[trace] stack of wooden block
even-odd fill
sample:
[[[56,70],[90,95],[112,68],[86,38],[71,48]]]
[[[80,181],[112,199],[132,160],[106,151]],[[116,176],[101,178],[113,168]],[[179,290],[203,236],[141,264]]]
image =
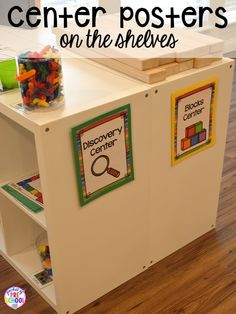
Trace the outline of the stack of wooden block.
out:
[[[87,49],[82,47],[78,48],[71,48],[72,51],[77,53],[100,64],[146,83],[151,84],[165,80],[167,77],[195,68],[197,69],[211,65],[212,63],[221,59],[223,54],[224,44],[222,40],[199,33],[191,30],[162,28],[161,30],[153,30],[154,34],[163,35],[172,33],[178,41],[174,49],[157,47],[148,49],[146,48],[136,48],[122,49],[112,46],[108,48]],[[118,15],[111,15],[101,19],[98,27],[99,33],[105,36],[108,32],[114,39],[120,31],[124,35],[128,29],[121,30],[119,27]],[[78,28],[74,23],[66,31],[69,36],[78,32]],[[136,25],[129,25],[135,35],[138,36],[140,32]],[[54,32],[59,36],[65,33],[65,30],[56,29]],[[80,30],[79,36],[86,38],[86,30]],[[146,30],[141,30],[142,34]]]
[[[96,62],[107,67],[149,84],[153,84],[164,80],[168,77],[194,68],[199,69],[211,65],[212,63],[221,59],[221,57],[212,55],[205,55],[207,56],[193,58],[189,59],[184,58],[182,59],[173,57],[171,58],[144,59],[120,58],[116,59],[110,58],[89,58]],[[153,62],[153,66],[149,65]]]

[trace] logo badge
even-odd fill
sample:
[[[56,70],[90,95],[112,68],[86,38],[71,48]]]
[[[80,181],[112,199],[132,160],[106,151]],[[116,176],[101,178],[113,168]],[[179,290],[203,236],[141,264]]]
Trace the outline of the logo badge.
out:
[[[7,290],[6,291],[4,296],[4,300],[6,304],[6,305],[15,310],[21,307],[25,304],[26,300],[26,296],[25,291],[18,287],[11,287]]]

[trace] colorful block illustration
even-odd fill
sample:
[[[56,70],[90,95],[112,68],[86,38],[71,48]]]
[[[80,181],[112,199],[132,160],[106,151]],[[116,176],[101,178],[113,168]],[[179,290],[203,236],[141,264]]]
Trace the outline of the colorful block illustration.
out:
[[[23,185],[23,188],[29,192],[30,192],[34,189],[28,184],[24,184],[26,185]]]
[[[199,134],[199,141],[200,143],[206,140],[206,135],[207,137],[206,131],[204,128]]]
[[[183,151],[189,149],[191,146],[191,140],[187,138],[183,139],[182,138],[181,144],[181,148]]]
[[[43,200],[42,196],[40,197],[39,198],[38,196],[37,201],[43,204]]]
[[[186,138],[189,138],[195,135],[196,131],[194,130],[196,130],[196,126],[194,125],[187,127],[186,130]]]
[[[198,144],[199,142],[199,135],[197,134],[191,137],[191,146],[194,146]]]
[[[27,179],[17,183],[17,185],[21,187],[21,188],[29,193],[33,196],[36,201],[42,204],[43,204],[43,200],[42,193],[36,189],[32,186],[30,185],[31,183],[40,179],[40,176],[38,175],[36,175]]]
[[[207,134],[206,129],[203,129],[203,122],[201,121],[197,123],[186,128],[186,138],[182,139],[181,143],[181,147],[182,151],[185,151],[192,147],[193,147],[203,142],[207,139]]]
[[[201,132],[203,129],[203,123],[202,122],[198,122],[198,124],[197,122],[195,127],[196,129],[195,130],[197,134]]]

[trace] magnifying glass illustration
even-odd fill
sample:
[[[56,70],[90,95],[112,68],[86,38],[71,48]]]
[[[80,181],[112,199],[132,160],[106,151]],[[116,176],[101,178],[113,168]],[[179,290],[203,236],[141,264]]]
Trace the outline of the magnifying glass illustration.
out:
[[[110,168],[110,161],[109,157],[105,155],[101,155],[94,160],[91,167],[91,172],[94,176],[99,177],[107,173],[112,176],[116,178],[117,178],[120,176],[120,172],[117,170],[113,168]]]

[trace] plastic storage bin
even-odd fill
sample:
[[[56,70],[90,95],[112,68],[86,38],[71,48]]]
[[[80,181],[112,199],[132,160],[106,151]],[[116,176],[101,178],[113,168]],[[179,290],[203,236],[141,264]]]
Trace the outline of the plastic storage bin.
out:
[[[62,75],[62,69],[61,62],[58,50],[50,46],[46,46],[40,53],[27,51],[19,54],[17,59],[18,63],[18,70],[19,74],[17,78],[20,83],[20,87],[22,96],[23,104],[26,108],[54,108],[60,107],[63,103],[64,98],[63,94]]]

